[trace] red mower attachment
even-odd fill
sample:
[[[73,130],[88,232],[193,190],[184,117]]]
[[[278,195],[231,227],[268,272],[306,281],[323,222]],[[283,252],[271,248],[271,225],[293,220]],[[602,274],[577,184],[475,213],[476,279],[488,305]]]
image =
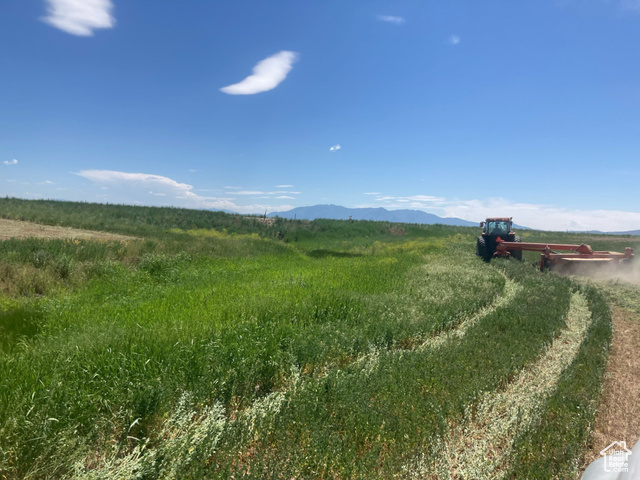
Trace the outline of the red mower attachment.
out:
[[[624,253],[604,251],[593,251],[589,245],[583,244],[579,245],[561,244],[530,243],[524,242],[509,242],[499,240],[496,246],[496,250],[493,256],[498,257],[507,258],[511,256],[510,251],[536,251],[541,252],[539,265],[540,269],[551,268],[561,265],[568,266],[582,262],[601,262],[616,263],[631,262],[634,257],[633,249],[626,247]],[[573,253],[559,253],[556,251],[565,251]]]

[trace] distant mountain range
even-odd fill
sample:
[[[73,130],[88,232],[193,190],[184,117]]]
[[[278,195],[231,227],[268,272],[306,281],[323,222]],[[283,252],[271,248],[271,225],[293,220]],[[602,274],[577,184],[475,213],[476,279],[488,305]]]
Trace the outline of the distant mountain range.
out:
[[[619,235],[629,235],[640,236],[640,230],[623,231],[611,232],[604,232],[597,230],[591,230],[587,231],[577,231],[573,233],[591,233],[598,234]]]
[[[348,208],[336,205],[316,205],[305,207],[298,207],[288,211],[282,212],[271,212],[267,217],[278,217],[290,219],[301,219],[312,220],[320,218],[328,219],[345,220],[349,219],[358,220],[384,221],[402,223],[431,224],[439,224],[457,226],[478,226],[478,222],[472,222],[455,217],[447,218],[442,217],[422,211],[405,209],[401,210],[388,210],[384,208]]]
[[[330,204],[321,204],[312,206],[298,207],[287,211],[269,213],[267,217],[278,217],[290,219],[313,220],[322,218],[327,219],[346,220],[350,218],[357,220],[385,221],[399,223],[432,224],[438,224],[454,226],[470,226],[477,227],[480,222],[473,222],[455,217],[442,217],[422,211],[409,209],[397,210],[388,210],[384,208],[351,208]],[[591,233],[625,235],[640,235],[640,230],[612,232],[592,231],[586,232],[582,231],[577,233]],[[513,224],[514,229],[528,231],[529,227]]]

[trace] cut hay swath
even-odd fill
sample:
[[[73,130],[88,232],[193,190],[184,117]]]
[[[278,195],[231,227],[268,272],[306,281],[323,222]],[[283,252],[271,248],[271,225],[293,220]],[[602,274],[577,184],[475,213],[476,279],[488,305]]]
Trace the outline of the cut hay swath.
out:
[[[473,478],[479,480],[502,479],[508,470],[513,439],[530,427],[549,393],[554,389],[562,372],[573,360],[591,322],[591,314],[586,300],[581,293],[573,293],[566,327],[536,362],[524,368],[518,376],[503,390],[485,394],[477,405],[470,407],[463,423],[455,426],[441,444],[441,449],[434,467],[417,462],[414,478],[436,478],[458,480]]]

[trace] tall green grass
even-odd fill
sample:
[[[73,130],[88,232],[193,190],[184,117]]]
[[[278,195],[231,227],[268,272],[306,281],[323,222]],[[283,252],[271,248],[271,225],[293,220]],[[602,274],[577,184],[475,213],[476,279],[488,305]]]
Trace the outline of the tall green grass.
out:
[[[11,240],[0,243],[0,470],[6,478],[384,478],[412,473],[402,469],[418,456],[432,459],[443,436],[485,392],[503,388],[524,366],[535,360],[563,326],[571,291],[571,281],[513,261],[481,262],[473,255],[476,229],[320,220],[312,222],[278,221],[273,226],[223,213],[154,208],[0,199],[0,216],[125,233],[140,238],[126,242]],[[607,346],[606,333],[610,325],[597,292],[588,291],[595,321],[583,350],[595,360],[574,362],[549,401],[540,424],[518,441],[518,477],[534,478],[547,445],[557,445],[569,430],[575,437],[572,453],[580,449],[580,436],[593,417],[562,413],[562,397],[579,388],[584,390],[577,402],[592,410]],[[439,348],[415,348],[430,337],[452,330],[481,310],[487,314]],[[504,293],[506,277],[521,286],[512,302],[496,302]],[[562,417],[562,426],[546,419]]]
[[[154,428],[176,401],[177,392],[189,391],[199,403],[221,402],[229,412],[244,408],[256,399],[282,388],[293,370],[311,378],[351,362],[374,347],[383,349],[451,327],[464,315],[492,301],[505,284],[500,274],[484,274],[471,257],[461,267],[436,254],[424,269],[415,267],[425,262],[424,252],[433,248],[429,242],[417,242],[410,248],[393,248],[383,254],[378,247],[358,256],[317,258],[292,251],[276,256],[216,259],[204,255],[143,255],[134,270],[114,263],[108,271],[96,277],[78,294],[41,302],[42,317],[38,321],[36,334],[25,338],[0,361],[0,370],[4,381],[0,390],[0,418],[5,419],[3,431],[9,441],[9,460],[26,474],[44,463],[56,473],[70,463],[66,452],[58,457],[52,453],[66,436],[74,456],[83,451],[78,442],[97,450],[108,450],[114,441],[117,446],[129,436],[153,438]],[[465,301],[448,302],[452,295]]]
[[[46,224],[114,232],[143,237],[162,238],[170,243],[177,238],[172,232],[206,229],[212,229],[232,235],[236,234],[245,235],[256,234],[262,237],[274,238],[289,243],[308,244],[309,248],[325,249],[330,245],[332,249],[349,248],[355,244],[366,245],[377,240],[400,241],[405,237],[448,237],[457,230],[471,235],[474,228],[395,224],[388,222],[358,221],[351,222],[321,219],[310,222],[277,218],[273,224],[267,224],[257,221],[255,217],[213,211],[166,207],[148,207],[78,202],[65,202],[49,200],[25,200],[14,198],[0,198],[0,217]],[[189,241],[182,236],[178,242]]]

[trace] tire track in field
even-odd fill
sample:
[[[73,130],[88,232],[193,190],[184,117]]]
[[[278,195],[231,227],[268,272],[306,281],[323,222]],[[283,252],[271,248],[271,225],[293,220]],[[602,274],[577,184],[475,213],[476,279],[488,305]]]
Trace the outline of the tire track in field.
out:
[[[515,379],[503,391],[486,393],[480,400],[474,413],[468,408],[465,422],[453,428],[441,443],[434,465],[430,465],[426,458],[416,460],[414,470],[409,467],[404,470],[413,478],[444,479],[454,480],[469,479],[501,479],[508,472],[514,439],[528,428],[539,414],[545,400],[554,389],[562,372],[574,359],[591,323],[591,315],[586,298],[581,293],[573,293],[565,327],[543,354],[535,363],[524,368]]]

